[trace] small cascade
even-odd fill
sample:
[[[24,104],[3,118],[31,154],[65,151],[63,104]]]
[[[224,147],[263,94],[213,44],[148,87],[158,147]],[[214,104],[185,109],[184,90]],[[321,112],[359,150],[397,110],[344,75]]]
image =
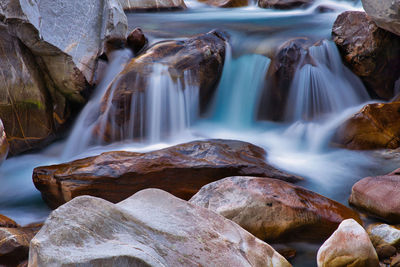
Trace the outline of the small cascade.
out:
[[[100,122],[99,143],[103,136],[107,135],[110,141],[129,140],[138,140],[143,142],[152,143],[160,142],[178,134],[188,128],[197,116],[198,110],[199,88],[193,80],[192,75],[188,72],[183,73],[183,79],[172,80],[168,70],[168,66],[161,64],[154,64],[150,75],[147,79],[147,87],[143,90],[132,92],[131,97],[130,110],[121,117],[116,115],[116,111],[110,100],[106,107],[106,111]],[[106,133],[107,125],[112,125],[110,132]],[[110,99],[112,99],[115,92],[112,92]],[[119,124],[116,120],[120,121]]]
[[[255,109],[265,78],[265,74],[268,68],[270,61],[267,57],[255,54],[244,55],[236,59],[231,59],[230,50],[227,49],[227,55],[221,80],[218,89],[217,100],[216,98],[214,113],[214,120],[226,123],[227,124],[232,127],[238,128],[243,127],[249,127],[254,123],[255,117]]]
[[[71,133],[67,141],[63,155],[65,157],[69,157],[83,151],[92,141],[92,134],[94,123],[98,117],[99,113],[99,108],[103,98],[108,88],[118,73],[122,71],[125,65],[132,56],[131,50],[127,49],[123,50],[117,50],[112,52],[110,56],[109,63],[105,72],[105,74],[95,91],[91,99],[85,106],[78,117]]]
[[[302,120],[307,121],[319,118],[328,114],[339,113],[350,107],[359,105],[369,99],[367,92],[360,79],[356,76],[342,64],[340,55],[335,45],[331,42],[325,40],[319,45],[313,46],[308,49],[308,54],[303,55],[291,85],[285,116],[288,121],[297,121]]]

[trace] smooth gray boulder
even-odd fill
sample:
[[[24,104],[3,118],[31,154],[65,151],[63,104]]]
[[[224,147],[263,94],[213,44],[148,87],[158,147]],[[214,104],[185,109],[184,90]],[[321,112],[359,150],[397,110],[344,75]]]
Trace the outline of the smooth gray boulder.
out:
[[[173,10],[186,9],[186,4],[185,6],[184,0],[119,0],[124,10],[129,11],[152,11],[169,10]]]
[[[181,266],[291,266],[283,257],[267,244],[256,238],[236,224],[215,213],[177,198],[166,192],[158,189],[146,189],[117,204],[113,204],[102,199],[86,196],[78,197],[63,205],[51,213],[41,230],[33,239],[30,245],[29,266]]]
[[[362,0],[363,7],[366,12],[374,21],[379,27],[389,31],[400,36],[400,0]]]
[[[58,90],[70,100],[77,102],[84,102],[85,100],[82,94],[87,84],[92,82],[97,59],[102,49],[104,40],[110,36],[116,36],[125,37],[127,30],[127,19],[118,0],[72,0],[68,1],[54,0],[29,1],[24,0],[4,0],[0,5],[0,17],[8,26],[9,32],[20,39],[32,52],[36,56],[40,58],[41,69],[45,69]]]

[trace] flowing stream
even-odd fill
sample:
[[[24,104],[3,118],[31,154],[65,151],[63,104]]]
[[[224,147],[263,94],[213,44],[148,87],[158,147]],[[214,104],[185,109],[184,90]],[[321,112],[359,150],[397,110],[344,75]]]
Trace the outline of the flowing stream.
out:
[[[196,139],[209,138],[218,138],[244,140],[263,147],[268,151],[268,161],[279,168],[306,177],[303,186],[347,205],[347,200],[352,185],[362,177],[386,173],[396,168],[397,157],[376,152],[360,152],[338,149],[329,146],[329,140],[336,127],[370,100],[362,84],[342,63],[335,45],[329,40],[333,23],[339,13],[345,10],[357,10],[362,8],[358,1],[334,1],[324,0],[316,1],[310,8],[287,11],[269,10],[252,6],[244,8],[215,8],[190,0],[186,11],[155,13],[128,13],[129,28],[141,27],[151,42],[167,39],[185,38],[197,33],[204,33],[216,28],[226,31],[230,37],[230,44],[227,49],[223,74],[206,118],[198,118],[198,88],[182,88],[191,76],[186,74],[184,81],[178,82],[171,80],[164,66],[155,64],[146,93],[132,98],[130,114],[145,109],[140,129],[134,128],[135,122],[129,121],[114,134],[119,141],[107,145],[93,136],[93,125],[103,125],[98,116],[101,101],[107,89],[132,55],[127,51],[117,51],[112,58],[103,81],[77,119],[68,139],[55,144],[40,152],[7,159],[0,168],[0,213],[10,217],[22,224],[43,220],[50,213],[32,182],[32,169],[38,166],[59,163],[112,150],[149,151]],[[277,45],[291,38],[304,36],[318,41],[325,39],[320,46],[309,49],[316,64],[306,64],[297,69],[289,95],[287,109],[282,111],[287,119],[285,123],[278,123],[255,120],[255,114],[272,52]],[[315,246],[308,244],[296,245],[298,253],[293,266],[315,266]],[[140,139],[134,138],[134,131],[143,132]],[[109,107],[105,112],[113,112]]]

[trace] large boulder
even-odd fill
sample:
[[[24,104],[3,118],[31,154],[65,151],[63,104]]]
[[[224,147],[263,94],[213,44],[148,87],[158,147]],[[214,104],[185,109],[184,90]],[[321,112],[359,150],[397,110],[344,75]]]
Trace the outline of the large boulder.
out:
[[[357,182],[352,188],[351,196],[349,200],[350,204],[367,213],[373,216],[381,218],[388,222],[396,224],[400,224],[400,200],[399,196],[400,192],[400,169],[399,169],[387,175],[374,177],[367,177]]]
[[[313,0],[258,0],[258,6],[262,8],[266,8],[283,9],[290,9],[302,7],[306,7],[310,5],[315,1]]]
[[[33,180],[37,189],[41,191],[43,199],[48,203],[50,207],[54,208],[80,195],[90,195],[100,197],[116,203],[145,188],[160,188],[186,200],[192,197],[202,186],[228,176],[241,175],[268,177],[294,182],[302,178],[282,172],[267,164],[265,160],[266,152],[261,148],[245,142],[228,140],[206,140],[204,141],[195,141],[174,146],[164,149],[146,153],[139,153],[119,151],[113,152],[107,152],[95,157],[91,157],[63,164],[35,168],[33,174]]]
[[[223,8],[228,8],[239,7],[248,6],[249,3],[248,0],[200,0],[198,1],[209,5],[210,5]]]
[[[186,4],[185,6],[184,0],[118,0],[121,4],[124,10],[127,11],[154,11],[175,10],[179,10],[186,9]]]
[[[3,124],[0,118],[0,164],[5,160],[8,154],[9,149],[9,145],[7,140],[6,135]]]
[[[374,21],[379,27],[392,32],[400,36],[400,0],[378,0],[380,1],[374,0],[362,0],[363,7],[366,12]]]
[[[97,1],[93,0],[77,1],[31,1],[7,0],[0,3],[0,44],[3,48],[0,54],[0,79],[6,80],[0,86],[0,117],[2,118],[10,145],[10,154],[16,154],[32,149],[39,148],[48,143],[65,127],[71,118],[85,102],[88,96],[89,88],[92,83],[98,55],[102,52],[104,40],[109,36],[113,35],[125,37],[127,26],[127,20],[119,3],[115,0]]]
[[[196,195],[191,198],[190,202],[209,209],[235,222],[254,235],[267,242],[304,241],[322,241],[329,237],[342,221],[352,217],[361,223],[360,219],[355,212],[341,204],[298,186],[274,179],[251,177],[229,177],[204,186]]]
[[[356,267],[379,267],[379,263],[377,254],[370,240],[368,235],[362,226],[352,219],[348,219],[343,221],[329,239],[322,245],[318,251],[317,258],[318,267],[345,267],[349,266]]]
[[[394,96],[394,90],[396,81],[400,78],[400,37],[388,31],[378,28],[374,21],[369,18],[365,12],[355,11],[348,11],[339,15],[334,24],[332,32],[333,39],[341,52],[343,58],[353,72],[359,76],[362,80],[372,96],[388,100]],[[377,5],[383,7],[382,2],[389,2],[387,1],[376,1]]]
[[[225,54],[226,38],[222,32],[212,31],[181,41],[166,41],[158,43],[152,46],[136,58],[132,59],[109,87],[102,102],[101,111],[94,127],[94,134],[97,139],[107,142],[126,139],[150,138],[153,123],[160,124],[159,133],[166,134],[175,130],[180,124],[176,125],[175,120],[186,122],[189,118],[179,120],[177,117],[181,116],[187,111],[176,110],[181,100],[175,91],[179,90],[189,97],[183,96],[186,108],[195,109],[194,113],[205,112],[216,90],[223,69]],[[157,113],[152,105],[156,105],[161,110],[165,109],[163,114],[154,114],[154,118],[160,115],[160,119],[146,117],[152,112]],[[153,103],[154,94],[164,94],[165,98]],[[197,102],[199,106],[199,112],[196,107]],[[164,101],[171,101],[166,104]]]
[[[29,247],[31,240],[41,228],[42,224],[35,224],[22,227],[18,227],[14,226],[8,227],[0,227],[0,266],[16,266],[20,263],[28,259]]]
[[[233,222],[206,209],[196,206],[157,189],[148,189],[137,193],[124,201],[115,205],[102,199],[86,196],[79,197],[53,211],[40,231],[31,242],[29,261],[29,266],[84,266],[227,266],[291,266],[286,260],[267,244],[256,238]]]
[[[393,149],[400,146],[400,102],[395,102],[391,103],[380,103],[368,104],[338,127],[333,136],[332,141],[333,145],[344,147],[349,149],[360,150],[385,149]]]

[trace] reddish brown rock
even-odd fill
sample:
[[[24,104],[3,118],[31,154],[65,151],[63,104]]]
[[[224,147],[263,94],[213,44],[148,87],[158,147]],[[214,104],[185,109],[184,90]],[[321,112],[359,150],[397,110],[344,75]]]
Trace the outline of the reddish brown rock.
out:
[[[21,264],[28,259],[29,247],[31,240],[41,228],[42,224],[35,224],[33,225],[29,225],[25,227],[16,227],[10,228],[4,227],[0,227],[0,266],[16,266],[21,263]]]
[[[184,0],[118,0],[122,6],[122,7],[125,11],[142,12],[160,11],[173,10],[181,10],[186,9],[186,6]]]
[[[259,0],[258,2],[258,6],[262,8],[266,8],[283,9],[292,9],[294,8],[305,7],[310,5],[315,1],[311,0]]]
[[[199,2],[202,2],[207,4],[210,5],[223,8],[228,8],[239,7],[248,6],[248,0],[199,0]]]
[[[139,51],[143,49],[147,43],[148,42],[147,39],[140,28],[136,28],[128,35],[127,40],[127,47],[129,47],[136,56],[139,52]]]
[[[253,177],[229,177],[204,186],[189,202],[212,210],[235,222],[254,235],[267,242],[304,241],[322,241],[329,237],[342,221],[351,217],[361,223],[358,214],[343,205],[304,188],[274,179]]]
[[[392,103],[383,103],[369,104],[363,107],[361,110],[346,121],[337,129],[333,137],[332,142],[335,145],[344,147],[350,149],[361,150],[384,149],[393,149],[400,146],[400,102],[394,102]]]
[[[332,36],[340,51],[344,60],[355,74],[361,78],[371,95],[387,100],[391,99],[394,95],[395,82],[400,78],[400,37],[392,33],[379,28],[367,15],[365,12],[353,11],[348,11],[339,15],[333,26]]]
[[[275,178],[294,182],[302,178],[279,171],[267,164],[265,160],[266,153],[263,149],[246,142],[227,140],[207,140],[187,143],[148,153],[139,153],[119,151],[115,152],[107,152],[100,155],[63,164],[36,168],[33,173],[33,180],[37,189],[41,191],[43,199],[47,202],[50,207],[55,208],[77,196],[88,195],[100,197],[115,203],[120,201],[145,188],[160,188],[184,199],[188,199],[196,193],[202,186],[225,177],[236,175],[249,175]]]
[[[8,154],[9,149],[9,145],[6,137],[6,133],[4,129],[3,123],[2,122],[0,118],[0,164],[5,160]]]
[[[16,228],[20,226],[16,223],[16,222],[9,218],[5,216],[0,214],[0,227],[12,228]]]
[[[357,182],[352,188],[352,192],[349,200],[350,204],[373,216],[381,218],[388,222],[395,224],[400,224],[400,169],[399,169],[387,175],[374,177],[367,177]]]
[[[99,139],[107,142],[131,138],[142,138],[148,136],[149,122],[146,118],[146,109],[147,101],[145,93],[150,85],[150,76],[156,67],[162,67],[163,75],[168,75],[172,81],[178,81],[184,85],[182,89],[189,87],[198,88],[199,92],[198,100],[200,107],[200,113],[205,111],[210,103],[214,94],[221,76],[224,62],[226,41],[222,32],[213,31],[206,34],[202,34],[183,41],[166,41],[155,44],[138,57],[132,59],[109,87],[101,106],[101,115],[94,129],[94,135]],[[131,127],[133,129],[128,138],[126,129]],[[132,107],[132,102],[137,104]]]

